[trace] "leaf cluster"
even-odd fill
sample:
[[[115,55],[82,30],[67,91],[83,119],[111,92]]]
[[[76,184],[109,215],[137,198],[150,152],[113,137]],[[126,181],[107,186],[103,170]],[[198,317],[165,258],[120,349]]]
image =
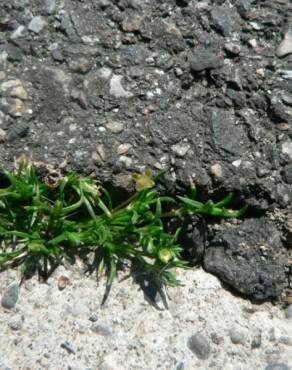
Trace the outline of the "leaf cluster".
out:
[[[174,235],[165,230],[163,219],[167,217],[182,217],[186,214],[207,214],[226,217],[238,217],[245,211],[245,207],[237,212],[223,208],[231,201],[232,194],[217,203],[210,201],[203,203],[197,201],[195,187],[191,186],[191,195],[174,198],[160,195],[150,171],[135,176],[137,192],[117,207],[113,207],[110,194],[92,179],[83,177],[74,172],[65,176],[40,178],[32,165],[23,161],[15,171],[3,171],[8,185],[0,190],[0,268],[6,268],[12,265],[21,265],[24,276],[36,269],[45,279],[53,269],[66,260],[72,262],[78,256],[84,256],[91,253],[94,257],[92,266],[98,274],[106,272],[108,289],[117,275],[117,267],[137,260],[143,269],[157,275],[163,284],[175,285],[178,283],[170,269],[179,267],[186,268],[188,263],[180,258],[182,248],[176,242],[179,230]],[[166,212],[170,204],[178,207]]]

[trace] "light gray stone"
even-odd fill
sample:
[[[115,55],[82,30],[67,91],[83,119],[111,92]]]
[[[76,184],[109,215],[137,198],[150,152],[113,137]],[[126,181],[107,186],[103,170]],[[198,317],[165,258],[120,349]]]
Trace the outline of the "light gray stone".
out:
[[[109,325],[102,323],[96,323],[91,326],[91,330],[96,333],[105,336],[111,336],[113,332],[111,327]]]
[[[233,344],[244,344],[246,340],[246,334],[244,330],[241,328],[236,326],[232,328],[229,333],[230,338]]]
[[[285,34],[283,39],[279,45],[276,50],[276,54],[278,57],[282,57],[292,53],[292,28],[285,33]]]
[[[13,283],[9,285],[5,290],[1,300],[1,305],[5,308],[10,309],[14,308],[17,302],[19,294],[19,284],[17,283]]]
[[[287,141],[282,144],[282,152],[284,155],[288,155],[291,160],[292,160],[292,141]]]
[[[106,127],[113,133],[118,133],[122,132],[124,127],[122,122],[116,121],[112,121],[114,120],[107,122]]]
[[[45,5],[44,3],[45,10],[47,14],[53,14],[55,12],[56,6],[56,1],[54,0],[45,0]]]
[[[113,75],[110,81],[110,94],[116,97],[117,98],[129,98],[133,96],[133,94],[125,89],[122,85],[121,81],[122,81],[123,76],[119,75]]]
[[[222,166],[218,163],[217,163],[213,165],[212,165],[210,169],[210,173],[215,177],[219,179],[220,178],[222,178],[223,174]]]
[[[188,144],[183,143],[180,143],[173,145],[171,148],[173,152],[174,153],[179,157],[184,157],[187,153],[189,151],[190,147]]]
[[[211,348],[209,343],[205,336],[201,333],[197,333],[188,338],[188,346],[191,351],[200,359],[208,359],[211,353]]]
[[[13,319],[8,323],[10,324],[8,324],[11,330],[16,331],[20,330],[22,327],[22,323],[21,319]]]
[[[43,29],[46,25],[47,23],[43,17],[41,16],[35,16],[30,22],[28,25],[28,29],[33,32],[37,34],[39,34]]]

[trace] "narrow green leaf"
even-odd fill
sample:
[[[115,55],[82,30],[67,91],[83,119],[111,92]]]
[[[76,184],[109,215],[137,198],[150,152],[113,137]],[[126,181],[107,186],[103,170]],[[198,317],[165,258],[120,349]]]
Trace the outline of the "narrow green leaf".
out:
[[[108,278],[107,283],[107,285],[111,286],[113,282],[116,277],[116,264],[114,260],[114,258],[112,255],[110,258],[110,269]]]
[[[156,205],[155,216],[157,219],[160,219],[162,211],[161,202],[160,198],[159,197],[156,201]]]
[[[230,203],[233,198],[234,194],[235,193],[230,192],[232,193],[230,193],[224,198],[220,201],[214,204],[215,207],[219,208],[224,206]]]
[[[177,196],[178,199],[181,200],[181,201],[192,209],[197,210],[195,209],[200,209],[204,204],[200,202],[196,201],[192,199],[190,199],[186,197]]]
[[[96,215],[93,209],[93,208],[90,203],[86,197],[83,198],[84,202],[84,203],[89,213],[92,218],[93,219],[95,220],[96,219]]]
[[[112,218],[112,215],[110,211],[99,197],[97,200],[97,203],[101,210],[106,214],[108,218]]]

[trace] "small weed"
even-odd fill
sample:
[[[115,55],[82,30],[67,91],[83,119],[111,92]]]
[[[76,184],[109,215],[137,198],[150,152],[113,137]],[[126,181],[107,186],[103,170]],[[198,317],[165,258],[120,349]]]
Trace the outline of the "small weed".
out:
[[[15,171],[4,171],[6,187],[0,189],[0,268],[21,265],[24,278],[35,270],[46,279],[55,268],[66,260],[72,262],[78,256],[87,256],[90,252],[94,257],[93,268],[100,274],[106,271],[108,292],[117,274],[117,267],[136,261],[143,270],[158,277],[163,285],[177,285],[178,281],[171,272],[171,268],[187,268],[188,263],[180,257],[182,249],[176,242],[179,230],[174,234],[165,231],[163,219],[169,217],[182,217],[188,214],[205,214],[226,217],[237,217],[243,214],[246,208],[235,211],[224,208],[232,199],[232,194],[227,195],[222,201],[214,203],[210,200],[204,204],[196,200],[196,190],[194,184],[191,184],[191,196],[175,197],[161,196],[155,185],[155,180],[150,171],[134,175],[136,183],[136,192],[126,201],[114,208],[111,201],[111,197],[105,189],[90,178],[85,178],[73,172],[65,176],[46,176],[43,180],[30,163],[23,161]],[[169,212],[170,205],[175,206]]]

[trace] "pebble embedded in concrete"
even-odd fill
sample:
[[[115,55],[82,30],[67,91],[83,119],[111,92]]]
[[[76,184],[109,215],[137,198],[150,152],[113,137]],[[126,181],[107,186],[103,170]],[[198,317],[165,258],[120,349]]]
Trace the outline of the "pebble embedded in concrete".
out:
[[[209,343],[206,337],[201,333],[197,333],[189,337],[188,342],[188,346],[191,351],[200,359],[204,360],[208,358],[210,358],[209,357],[211,353],[211,348]]]
[[[19,284],[17,283],[13,283],[9,285],[5,290],[2,297],[1,302],[2,307],[9,309],[10,309],[14,308],[17,302],[19,294]]]

